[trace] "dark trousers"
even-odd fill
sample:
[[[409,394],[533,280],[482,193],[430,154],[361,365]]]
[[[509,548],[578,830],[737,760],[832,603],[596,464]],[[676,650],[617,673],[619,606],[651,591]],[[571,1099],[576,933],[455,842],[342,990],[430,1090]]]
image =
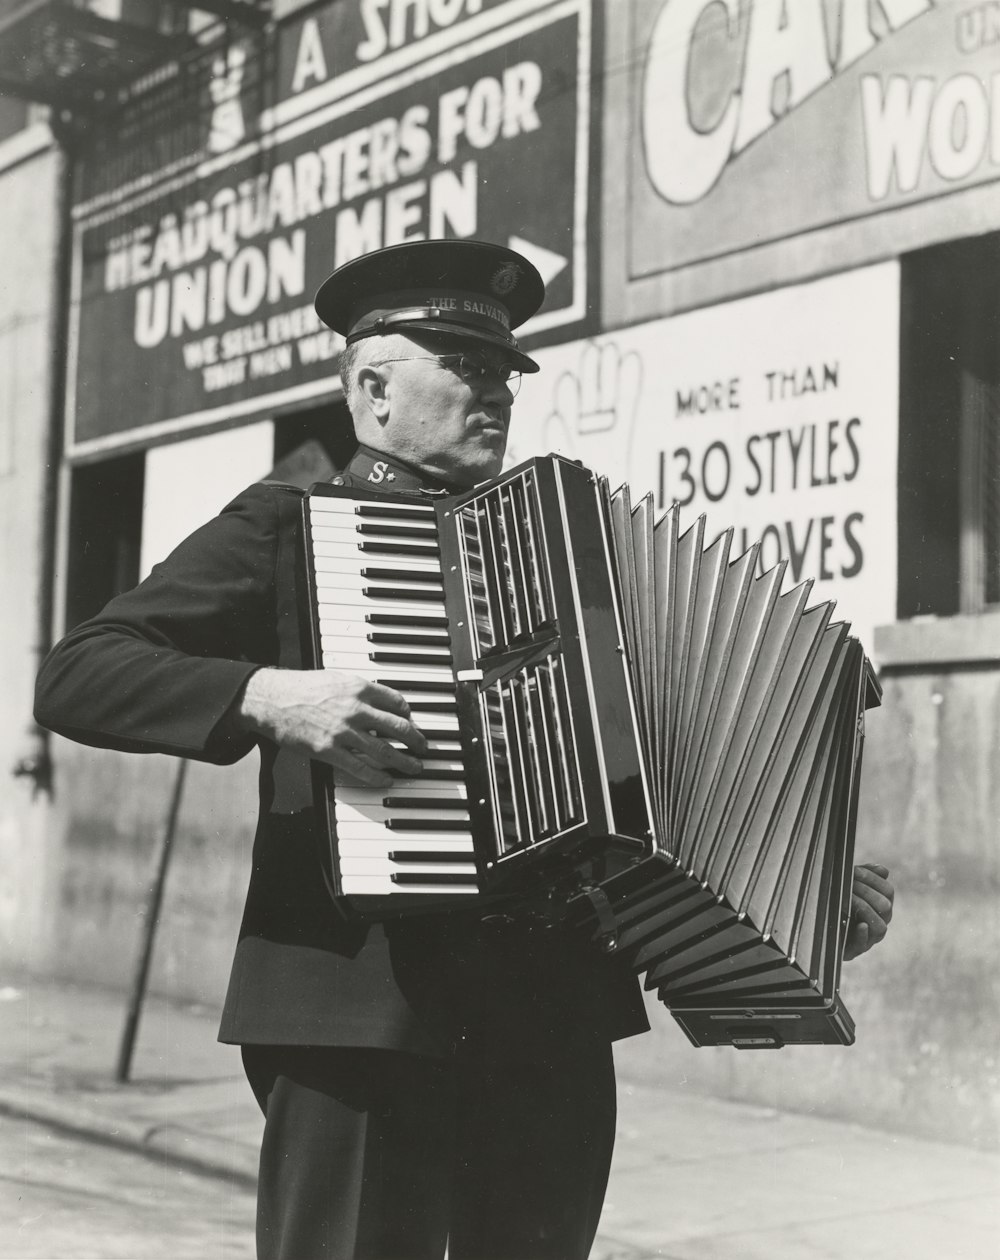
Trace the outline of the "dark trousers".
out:
[[[243,1053],[248,1077],[266,1117],[260,1169],[257,1241],[259,1260],[442,1260],[447,1243],[449,1260],[586,1260],[595,1236],[608,1177],[615,1132],[616,1104],[612,1051],[607,1045],[540,1063],[503,1064],[472,1056],[446,1063],[380,1050],[245,1046]]]

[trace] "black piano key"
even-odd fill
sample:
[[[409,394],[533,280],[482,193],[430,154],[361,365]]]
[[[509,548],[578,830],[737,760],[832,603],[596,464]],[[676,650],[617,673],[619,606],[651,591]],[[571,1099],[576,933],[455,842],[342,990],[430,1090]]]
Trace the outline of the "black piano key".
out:
[[[441,884],[463,886],[475,891],[478,886],[477,877],[473,874],[468,874],[455,872],[443,873],[432,873],[401,871],[392,871],[391,876],[392,882],[404,885],[437,885]]]
[[[365,623],[372,625],[417,629],[447,630],[449,624],[446,617],[425,616],[417,615],[410,617],[400,614],[374,613],[365,613]]]
[[[372,643],[396,645],[440,647],[446,649],[450,648],[450,640],[447,634],[424,634],[401,631],[370,631],[367,635],[367,640]]]
[[[376,680],[379,684],[404,693],[409,692],[426,692],[434,694],[446,694],[454,696],[455,692],[455,683],[445,680],[413,679],[396,679],[380,679]],[[413,707],[424,707],[419,705]]]
[[[429,742],[440,741],[455,744],[460,744],[460,736],[458,731],[454,730],[438,729],[427,727],[421,727],[421,732]]]
[[[389,586],[381,587],[364,587],[362,592],[365,597],[371,599],[387,599],[395,601],[416,601],[425,602],[436,600],[443,603],[443,588],[439,585],[435,588],[429,587],[425,590],[405,590]],[[363,572],[361,576],[370,576]]]
[[[421,819],[398,818],[386,820],[385,825],[387,829],[400,832],[469,832],[470,824],[465,820],[451,818],[445,819],[433,818]]]
[[[468,798],[450,797],[436,797],[398,795],[383,797],[382,806],[387,809],[418,809],[455,810],[468,811]]]
[[[451,851],[425,851],[418,853],[390,851],[388,855],[388,860],[402,864],[425,863],[468,863],[471,857],[470,853]]]
[[[432,651],[420,654],[401,651],[387,651],[377,650],[369,653],[369,659],[376,664],[382,663],[400,665],[423,665],[446,666],[451,665],[452,657],[449,651]]]
[[[417,701],[412,707],[417,709],[422,713],[427,713],[440,715],[449,714],[457,714],[458,710],[457,704],[453,702],[443,701]]]
[[[442,578],[440,570],[435,570],[429,566],[426,570],[418,569],[409,569],[385,568],[365,566],[360,569],[360,576],[366,579],[393,582],[397,582],[442,585]]]
[[[360,542],[357,550],[367,555],[375,555],[410,558],[416,557],[432,559],[440,556],[440,550],[436,545],[403,543],[396,544],[369,542]]]
[[[461,761],[462,755],[460,748],[450,749],[437,749],[431,748],[419,755],[419,760],[424,761],[440,761],[444,760]]]
[[[430,767],[424,769],[420,775],[415,777],[421,782],[451,782],[464,784],[465,778],[464,770],[444,769]]]
[[[358,523],[355,528],[357,533],[367,536],[375,536],[419,540],[433,540],[437,531],[433,528],[418,528],[414,526],[398,525],[394,523],[376,524]]]
[[[415,507],[389,509],[380,505],[359,504],[355,510],[355,514],[363,518],[394,522],[402,520],[408,520],[430,522],[434,522],[434,512],[433,507],[426,509]]]

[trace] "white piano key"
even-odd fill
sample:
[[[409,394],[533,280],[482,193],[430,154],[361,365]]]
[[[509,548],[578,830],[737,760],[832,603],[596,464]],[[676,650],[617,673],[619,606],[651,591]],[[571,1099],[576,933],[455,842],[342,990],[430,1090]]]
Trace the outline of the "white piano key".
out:
[[[405,522],[384,527],[360,521],[357,525],[315,526],[311,533],[314,554],[334,554],[327,549],[339,546],[351,546],[361,549],[361,544],[374,543],[392,549],[398,549],[402,555],[413,546],[438,548],[440,536],[437,529],[416,523]]]
[[[452,680],[454,676],[450,665],[447,661],[435,662],[433,657],[427,655],[427,662],[412,667],[396,662],[373,662],[369,654],[362,651],[348,651],[339,649],[330,651],[323,650],[322,657],[324,668],[337,668],[362,673],[373,678],[387,678],[386,670],[392,670],[396,676],[405,679],[412,676],[412,669],[423,671],[436,667],[439,672],[434,675],[428,675],[429,679],[433,677],[445,681]]]
[[[377,876],[387,872],[390,878],[393,872],[403,872],[423,875],[460,875],[476,877],[476,868],[474,863],[398,863],[355,857],[341,859],[340,866],[342,878],[348,876]],[[413,886],[403,886],[405,890],[414,891]]]
[[[423,779],[418,775],[410,779],[394,778],[392,784],[372,789],[377,792],[410,795],[414,789],[420,786],[439,788],[451,783],[458,783],[464,787],[463,780]],[[426,764],[426,769],[430,770],[445,769],[459,773],[464,774],[464,766],[459,762],[435,762]],[[337,792],[348,790],[346,785],[342,788],[338,787]],[[350,784],[350,790],[354,790],[355,784]]]
[[[397,837],[381,823],[349,820],[342,827],[338,817],[337,828],[338,840],[357,840],[371,842],[379,839],[391,846],[395,839],[416,839],[415,833],[407,833]],[[458,838],[465,838],[471,846],[472,840],[471,833],[445,832],[437,833],[429,831],[419,833],[419,839],[426,849],[433,849],[447,841],[452,841]]]
[[[434,738],[427,741],[429,750],[452,753],[456,756],[460,756],[461,748],[460,740],[456,731],[455,735],[446,734],[443,738]],[[402,752],[405,747],[401,742],[393,739],[386,741]],[[438,765],[437,761],[432,762],[428,761],[426,765]]]
[[[397,594],[402,590],[413,590],[418,593],[423,592],[427,599],[443,599],[443,589],[440,576],[426,570],[427,581],[419,577],[388,578],[371,575],[375,571],[386,566],[368,561],[357,569],[346,568],[343,572],[329,573],[315,573],[315,585],[318,592],[331,591],[371,589],[385,590],[385,600],[396,598],[400,604],[406,601]],[[416,574],[425,571],[412,567],[408,572]]]
[[[420,697],[448,700],[450,695],[436,689],[420,691],[419,683],[439,684],[445,683],[454,688],[454,675],[451,666],[435,666],[421,665],[417,666],[379,665],[370,662],[364,673],[375,680],[410,682],[418,684],[410,688],[399,689],[411,705]]]
[[[457,896],[472,899],[477,895],[475,885],[426,884],[419,887],[396,884],[391,880],[391,876],[389,872],[384,876],[371,876],[355,875],[342,879],[341,886],[343,896],[382,896],[402,894],[413,895]]]
[[[346,496],[316,495],[309,496],[310,511],[315,511],[324,515],[368,519],[390,518],[405,513],[419,512],[430,519],[434,518],[434,504],[380,502],[364,501],[365,515],[358,511],[361,502]],[[376,509],[374,513],[368,509]]]
[[[415,552],[407,550],[408,545],[426,547],[431,546],[429,542],[407,544],[403,539],[373,539],[350,535],[315,543],[313,552],[314,566],[317,570],[330,569],[336,572],[336,566],[344,564],[376,564],[385,566],[404,567],[409,564],[440,570],[441,566],[440,557],[432,552]],[[370,542],[389,548],[384,551],[375,551],[361,544]]]
[[[386,833],[386,840],[376,840],[351,837],[338,839],[338,851],[341,856],[368,857],[379,856],[386,860],[390,851],[419,854],[431,852],[424,842],[411,839],[399,839]],[[440,843],[433,848],[437,852],[453,852],[461,855],[474,853],[469,837],[459,837],[452,843],[446,844]]]
[[[437,522],[433,517],[411,518],[398,516],[394,517],[374,517],[317,515],[310,521],[310,535],[320,530],[344,533],[369,534],[387,534],[398,538],[405,537],[403,533],[438,534]]]
[[[369,516],[323,513],[311,514],[310,533],[320,530],[356,531],[363,529],[367,532],[377,532],[402,529],[426,532],[437,532],[437,522],[433,516],[422,516],[418,519],[396,514],[392,516]]]
[[[397,601],[388,598],[372,599],[356,589],[343,591],[327,588],[316,601],[318,614],[322,616],[339,615],[362,617],[364,611],[414,616],[425,615],[442,616],[445,610],[443,593],[433,599],[429,598]]]
[[[322,654],[323,668],[349,669],[373,679],[388,682],[393,679],[404,681],[443,683],[454,684],[454,675],[451,665],[447,663],[436,664],[431,662],[409,665],[392,662],[374,663],[366,652],[331,652]]]
[[[362,566],[386,567],[402,570],[441,574],[441,566],[434,556],[381,553],[363,550],[358,546],[358,541],[330,542],[323,544],[321,549],[314,549],[314,568],[317,573],[334,573],[355,571]]]
[[[410,704],[410,721],[421,730],[430,729],[459,732],[459,721],[456,714],[446,714],[431,712],[420,708],[415,704]]]
[[[407,787],[399,787],[394,784],[389,787],[338,787],[335,798],[347,805],[381,804],[384,796],[425,796],[429,799],[463,800],[466,794],[465,784],[435,780],[407,779]]]
[[[409,610],[416,614],[419,609],[431,615],[443,615],[446,610],[442,588],[424,584],[419,586],[406,584],[407,596],[401,599],[385,594],[383,587],[368,580],[358,582],[353,582],[343,587],[328,587],[320,591],[325,604],[345,610],[362,608],[371,611],[381,611],[404,614]],[[374,586],[376,594],[370,594]]]
[[[324,654],[331,653],[335,655],[341,653],[351,655],[364,652],[370,660],[370,654],[376,652],[426,658],[427,663],[450,664],[450,651],[448,645],[400,644],[373,644],[364,636],[336,636],[322,635],[320,641],[320,647]]]
[[[440,808],[436,810],[431,802],[424,808],[401,807],[386,807],[380,803],[351,805],[338,800],[336,808],[338,829],[342,821],[350,823],[366,821],[384,823],[390,820],[408,820],[421,821],[429,818],[459,822],[471,822],[466,811]],[[455,835],[463,834],[456,830]]]
[[[352,575],[342,575],[349,579],[342,585],[325,584],[318,591],[324,603],[343,609],[361,609],[405,614],[409,604],[413,613],[422,608],[433,615],[443,615],[445,611],[444,593],[440,586],[423,583],[396,584],[390,595],[388,586],[381,582],[366,578],[353,579]],[[402,596],[400,590],[406,590]]]
[[[448,633],[445,627],[433,627],[373,624],[367,621],[356,618],[320,616],[319,621],[319,629],[321,636],[338,635],[355,637],[367,641],[370,635],[398,635],[423,641],[428,640],[438,641],[447,638]]]
[[[321,626],[320,638],[324,647],[339,643],[352,650],[409,652],[411,648],[423,652],[448,652],[451,644],[446,632],[438,631],[411,632],[402,627],[380,627],[361,622],[347,623],[338,630],[328,630]],[[380,640],[372,641],[371,635],[385,635],[406,637],[406,643]]]

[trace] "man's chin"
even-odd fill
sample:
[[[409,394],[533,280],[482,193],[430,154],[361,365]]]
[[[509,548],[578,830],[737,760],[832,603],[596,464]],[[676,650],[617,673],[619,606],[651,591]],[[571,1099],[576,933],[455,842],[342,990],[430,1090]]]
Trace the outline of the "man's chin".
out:
[[[486,455],[480,460],[472,461],[461,469],[457,469],[453,479],[456,485],[460,485],[464,488],[469,488],[494,479],[498,476],[502,468],[503,458],[502,453],[498,456]]]

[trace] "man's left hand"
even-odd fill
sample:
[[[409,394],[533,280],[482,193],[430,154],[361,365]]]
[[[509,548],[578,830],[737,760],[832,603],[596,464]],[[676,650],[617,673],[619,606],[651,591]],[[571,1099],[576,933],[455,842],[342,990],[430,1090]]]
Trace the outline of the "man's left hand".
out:
[[[884,938],[892,917],[894,896],[894,889],[888,878],[888,868],[871,863],[855,866],[852,893],[851,915],[844,955],[845,960],[850,960],[864,953]]]

